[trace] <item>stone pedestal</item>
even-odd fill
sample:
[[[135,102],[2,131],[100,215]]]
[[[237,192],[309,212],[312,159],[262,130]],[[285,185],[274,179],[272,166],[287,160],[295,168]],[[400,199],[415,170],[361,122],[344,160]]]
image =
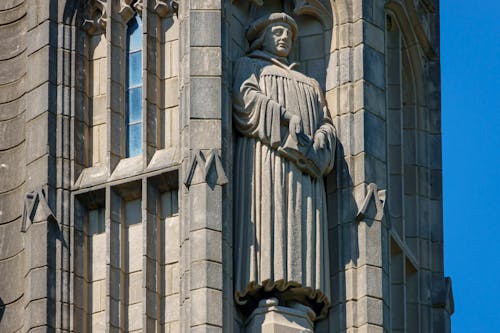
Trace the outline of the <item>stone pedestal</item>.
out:
[[[278,306],[278,301],[274,299],[262,301],[257,309],[256,308],[247,321],[245,333],[314,333],[314,326],[313,322],[314,318],[314,312],[307,307],[300,305],[295,306],[292,308],[290,307]]]

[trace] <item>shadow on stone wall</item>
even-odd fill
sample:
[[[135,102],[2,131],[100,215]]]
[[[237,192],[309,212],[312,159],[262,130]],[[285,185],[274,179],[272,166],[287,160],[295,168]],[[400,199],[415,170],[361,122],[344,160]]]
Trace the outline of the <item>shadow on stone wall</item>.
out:
[[[0,323],[3,317],[3,315],[5,311],[5,305],[2,299],[0,297]]]
[[[350,267],[356,267],[359,256],[358,235],[357,225],[355,221],[357,210],[357,204],[352,194],[353,182],[349,172],[348,166],[344,157],[344,147],[342,142],[337,142],[336,161],[335,168],[331,174],[326,177],[326,185],[328,208],[329,249],[330,257],[331,291],[330,297],[331,305],[328,321],[327,319],[316,324],[316,332],[341,332],[347,328],[347,287],[350,282],[346,280],[346,270]]]

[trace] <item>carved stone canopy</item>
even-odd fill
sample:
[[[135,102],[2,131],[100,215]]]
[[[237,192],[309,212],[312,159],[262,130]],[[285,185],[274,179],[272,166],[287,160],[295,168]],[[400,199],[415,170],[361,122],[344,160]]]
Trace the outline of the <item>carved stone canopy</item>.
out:
[[[144,0],[121,0],[120,7],[120,13],[124,22],[128,22],[136,11],[141,16],[145,7]],[[172,14],[176,14],[177,15],[179,7],[177,1],[171,0],[156,0],[153,6],[153,10],[162,18]]]
[[[107,16],[106,7],[107,5],[105,0],[88,0],[84,5],[84,18],[81,26],[88,34],[93,35],[103,33],[105,32],[107,23]]]
[[[331,29],[333,25],[333,18],[331,12],[323,4],[320,0],[287,0],[291,3],[293,10],[293,14],[297,16],[305,15],[309,15],[317,18],[321,23],[325,29]],[[240,1],[251,1],[255,5],[260,7],[265,6],[268,1],[264,0],[239,0]],[[232,0],[237,2],[238,0]]]

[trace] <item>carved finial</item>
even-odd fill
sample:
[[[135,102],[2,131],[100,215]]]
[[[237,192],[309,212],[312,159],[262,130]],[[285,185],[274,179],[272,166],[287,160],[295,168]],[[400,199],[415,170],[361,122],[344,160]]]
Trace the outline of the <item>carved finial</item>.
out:
[[[106,0],[93,0],[85,2],[84,9],[86,13],[83,20],[82,27],[88,34],[92,35],[102,33],[104,33],[106,29],[107,19],[106,4]]]
[[[183,183],[189,188],[193,183],[207,183],[211,186],[216,185],[223,185],[227,184],[228,180],[222,165],[222,162],[216,149],[212,149],[208,154],[207,159],[200,150],[195,151],[188,170],[188,173]]]
[[[375,216],[372,218],[380,222],[382,220],[384,213],[384,208],[386,200],[386,190],[378,190],[377,184],[371,183],[367,186],[367,193],[359,210],[356,219],[357,221],[361,221],[366,215],[372,196],[375,204],[376,211]]]
[[[26,232],[28,227],[28,221],[30,225],[33,223],[36,213],[39,212],[42,219],[52,222],[57,223],[57,219],[56,219],[54,214],[50,208],[47,201],[46,194],[44,189],[39,189],[34,191],[30,192],[25,195],[21,229],[22,232]]]

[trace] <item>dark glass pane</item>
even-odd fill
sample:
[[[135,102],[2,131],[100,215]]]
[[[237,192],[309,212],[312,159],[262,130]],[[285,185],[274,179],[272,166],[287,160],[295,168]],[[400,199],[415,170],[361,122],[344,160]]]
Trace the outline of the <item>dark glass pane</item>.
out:
[[[128,87],[142,85],[142,53],[140,52],[136,52],[134,53],[130,53],[128,56]]]
[[[139,124],[134,124],[129,126],[128,129],[128,152],[127,157],[131,157],[139,155],[142,153],[142,123],[137,123]]]
[[[129,21],[127,31],[128,52],[132,52],[135,51],[142,50],[142,19],[137,15]]]
[[[140,199],[136,199],[136,200],[126,202],[125,205],[125,225],[128,226],[142,222],[141,207],[141,203]]]
[[[104,208],[100,208],[96,209],[90,210],[88,212],[88,223],[89,221],[88,230],[88,235],[90,236],[96,234],[100,234],[104,232],[105,232],[105,221]]]
[[[172,192],[172,211],[173,215],[177,214],[179,212],[178,197],[178,192],[179,191],[175,190],[173,191]]]
[[[128,98],[127,102],[128,108],[128,120],[127,118],[128,123],[142,122],[142,87],[133,88],[128,90]]]

